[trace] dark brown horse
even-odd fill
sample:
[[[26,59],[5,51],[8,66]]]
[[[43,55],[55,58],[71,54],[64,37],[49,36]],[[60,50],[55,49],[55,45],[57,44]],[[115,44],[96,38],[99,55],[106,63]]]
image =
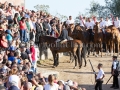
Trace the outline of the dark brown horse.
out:
[[[81,25],[76,25],[76,26],[72,24],[71,24],[68,29],[69,36],[73,38],[73,39],[77,39],[83,42],[83,44],[82,53],[80,54],[82,54],[81,57],[83,60],[84,58],[85,65],[85,67],[87,63],[86,62],[86,57],[88,45],[87,43],[88,41],[87,37],[89,36],[88,33],[83,30],[80,26]]]
[[[80,69],[82,65],[81,58],[81,53],[83,44],[82,43],[80,40],[69,40],[66,42],[62,44],[61,45],[58,41],[58,43],[54,42],[58,39],[53,37],[47,36],[43,36],[41,37],[40,38],[40,43],[47,43],[47,44],[51,51],[53,55],[54,62],[53,67],[57,67],[59,64],[59,59],[58,61],[59,57],[58,53],[65,52],[71,52],[73,55],[75,60],[75,64],[74,68],[76,68],[77,64],[77,58],[78,60],[79,67]]]

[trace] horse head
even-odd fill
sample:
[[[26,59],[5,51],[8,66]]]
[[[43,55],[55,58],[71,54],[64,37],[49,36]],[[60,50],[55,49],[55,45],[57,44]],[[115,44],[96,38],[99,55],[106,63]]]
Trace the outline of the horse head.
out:
[[[81,41],[83,34],[82,36],[83,32],[83,29],[79,26],[81,25],[76,25],[72,34],[72,37],[75,39],[80,39]]]
[[[98,22],[97,21],[93,28],[93,31],[95,31],[95,33],[99,33],[101,31],[100,27],[100,23]]]

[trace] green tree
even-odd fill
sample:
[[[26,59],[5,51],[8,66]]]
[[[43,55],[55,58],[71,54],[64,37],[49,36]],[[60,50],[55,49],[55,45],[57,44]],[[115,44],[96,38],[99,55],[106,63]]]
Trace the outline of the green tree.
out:
[[[59,14],[61,13],[56,13],[56,15],[54,15],[60,19],[60,21],[64,21],[67,20],[67,16],[63,15]]]
[[[49,7],[50,9],[49,5],[39,5],[39,4],[33,7],[38,11],[42,11],[48,13],[49,13]]]

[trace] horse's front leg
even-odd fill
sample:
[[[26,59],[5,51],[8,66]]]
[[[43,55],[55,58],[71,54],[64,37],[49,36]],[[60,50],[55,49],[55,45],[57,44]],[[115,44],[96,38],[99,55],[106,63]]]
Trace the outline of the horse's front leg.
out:
[[[114,44],[115,43],[111,42],[111,47],[110,45],[111,51],[111,56],[113,56],[113,48]]]

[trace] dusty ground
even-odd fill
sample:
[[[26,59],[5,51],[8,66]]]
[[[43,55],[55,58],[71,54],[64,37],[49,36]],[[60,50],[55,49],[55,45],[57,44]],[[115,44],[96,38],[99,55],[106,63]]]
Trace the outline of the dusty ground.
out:
[[[38,67],[42,69],[42,68],[46,68],[48,70],[58,71],[59,73],[59,80],[65,80],[63,81],[72,80],[78,82],[79,86],[82,87],[86,88],[88,90],[94,90],[95,83],[94,80],[95,80],[94,77],[94,73],[93,75],[92,70],[89,62],[88,59],[90,59],[93,65],[96,72],[98,72],[98,71],[97,67],[98,63],[102,63],[103,65],[103,69],[105,73],[105,76],[103,86],[103,90],[115,90],[110,88],[110,87],[112,83],[112,78],[106,86],[106,83],[108,79],[109,79],[111,75],[110,73],[112,61],[112,57],[110,56],[104,56],[101,58],[102,57],[97,57],[97,58],[93,56],[91,56],[88,58],[87,59],[87,66],[85,67],[80,68],[82,69],[78,69],[78,66],[77,69],[73,69],[74,65],[74,61],[73,63],[68,63],[69,59],[69,56],[64,56],[60,58],[60,63],[58,67],[54,69],[55,68],[52,68],[53,61],[52,59],[48,60],[40,61],[41,65],[38,65]],[[84,66],[84,61],[83,64]]]

